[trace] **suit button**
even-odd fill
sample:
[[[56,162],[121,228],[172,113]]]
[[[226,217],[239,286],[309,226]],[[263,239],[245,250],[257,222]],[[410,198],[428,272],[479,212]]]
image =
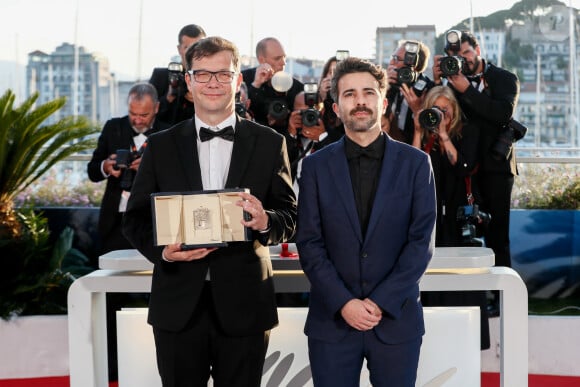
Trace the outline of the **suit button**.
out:
[[[361,254],[362,259],[363,258],[367,258],[368,256],[369,255],[365,252]]]

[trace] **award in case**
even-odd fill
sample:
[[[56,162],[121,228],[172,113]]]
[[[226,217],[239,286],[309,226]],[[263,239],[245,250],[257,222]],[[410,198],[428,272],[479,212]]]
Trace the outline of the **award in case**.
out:
[[[227,246],[228,242],[246,241],[251,240],[251,230],[241,225],[241,220],[249,216],[236,202],[240,200],[239,192],[249,192],[249,189],[227,189],[191,192],[171,193],[153,193],[151,197],[154,226],[154,245],[164,245],[178,243],[182,243],[182,249],[188,249]]]

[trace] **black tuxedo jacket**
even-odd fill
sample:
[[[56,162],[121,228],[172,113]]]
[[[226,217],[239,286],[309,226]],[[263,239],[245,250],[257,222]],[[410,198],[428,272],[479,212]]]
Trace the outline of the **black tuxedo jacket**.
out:
[[[271,129],[238,117],[229,171],[225,188],[249,188],[251,193],[261,201],[271,220],[271,228],[268,234],[254,233],[254,241],[232,243],[209,254],[206,258],[189,262],[167,262],[162,259],[163,246],[154,246],[150,194],[156,192],[174,192],[203,190],[196,143],[197,137],[194,119],[187,120],[150,138],[136,177],[123,222],[123,230],[126,237],[154,266],[148,321],[155,327],[171,331],[178,331],[185,326],[198,302],[208,269],[211,274],[211,286],[214,305],[221,326],[227,334],[244,336],[262,333],[278,323],[270,257],[267,244],[275,244],[289,239],[294,235],[296,216],[296,198],[292,188],[285,139]]]
[[[129,149],[134,145],[133,136],[135,133],[131,126],[128,116],[110,119],[106,122],[99,137],[97,146],[93,153],[92,157],[87,166],[87,172],[90,180],[94,182],[98,182],[105,179],[101,171],[101,162],[120,149]],[[116,219],[115,215],[118,211],[122,190],[120,186],[120,178],[109,176],[107,179],[107,183],[101,205],[98,228],[99,235],[104,238],[114,226]],[[156,119],[150,133],[154,133],[169,127],[169,124]]]
[[[512,144],[512,151],[508,159],[499,161],[492,157],[490,150],[499,137],[501,131],[506,130],[502,127],[512,118],[518,101],[520,85],[516,75],[506,70],[488,63],[484,72],[483,77],[486,87],[481,93],[471,85],[464,93],[456,93],[461,109],[471,124],[479,127],[480,134],[479,141],[479,155],[480,161],[479,172],[484,173],[493,173],[517,175],[517,166]]]

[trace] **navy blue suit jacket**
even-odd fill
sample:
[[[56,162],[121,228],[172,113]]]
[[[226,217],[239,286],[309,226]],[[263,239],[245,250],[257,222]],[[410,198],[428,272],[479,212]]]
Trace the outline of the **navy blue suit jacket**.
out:
[[[338,342],[352,329],[341,316],[340,310],[349,300],[371,298],[383,311],[383,318],[374,330],[381,341],[394,344],[408,341],[424,334],[424,321],[419,295],[419,281],[425,271],[434,251],[434,228],[436,217],[436,203],[433,173],[428,155],[406,144],[393,140],[388,135],[379,181],[366,236],[362,236],[345,150],[344,138],[304,159],[300,184],[297,244],[302,267],[311,283],[310,305],[304,332],[310,337],[329,342]]]

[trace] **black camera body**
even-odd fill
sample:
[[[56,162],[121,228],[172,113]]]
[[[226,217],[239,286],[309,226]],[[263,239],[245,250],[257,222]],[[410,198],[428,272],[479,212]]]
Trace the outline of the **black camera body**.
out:
[[[493,158],[499,161],[507,160],[511,153],[513,143],[523,138],[527,132],[527,127],[512,118],[502,129],[496,140],[492,146],[490,151]]]
[[[447,56],[440,59],[439,65],[443,76],[445,77],[459,74],[461,72],[464,65],[464,61],[462,57],[454,55],[455,56]]]
[[[302,124],[306,127],[311,127],[317,125],[320,118],[320,113],[317,109],[313,108],[309,108],[307,109],[301,110]]]
[[[268,108],[268,115],[273,119],[278,120],[282,120],[286,118],[290,113],[289,107],[284,99],[279,99],[277,98],[270,101]]]
[[[168,65],[168,82],[173,90],[173,94],[176,95],[180,92],[178,91],[185,86],[185,80],[184,76],[183,67],[181,63],[175,62],[170,62]]]
[[[317,125],[320,118],[320,112],[314,107],[318,101],[318,88],[317,84],[313,83],[306,83],[304,86],[304,97],[305,103],[308,107],[307,109],[301,110],[302,125],[306,127],[311,127]]]
[[[466,246],[483,246],[483,241],[481,240],[482,232],[488,225],[491,220],[491,216],[487,213],[480,211],[477,203],[472,205],[467,205],[458,207],[457,212],[457,220],[459,228],[459,233],[461,245]]]
[[[418,120],[421,127],[422,128],[431,132],[436,132],[438,127],[442,120],[443,116],[443,112],[438,108],[434,106],[430,108],[422,110],[419,115]]]
[[[419,50],[419,44],[415,42],[406,42],[404,47],[405,51],[403,61],[404,66],[400,68],[396,69],[397,75],[397,85],[405,84],[411,86],[417,81],[419,74],[415,70],[418,63],[419,58],[418,54]]]
[[[461,39],[462,33],[457,30],[448,30],[445,36],[446,39],[445,52],[449,55],[440,59],[439,65],[443,76],[445,77],[459,74],[462,70],[465,62],[463,58],[458,55],[461,48]]]
[[[138,150],[134,149],[133,150],[125,149],[119,149],[115,152],[117,156],[115,160],[115,164],[113,165],[113,169],[122,171],[120,179],[120,187],[125,190],[130,190],[135,176],[135,171],[130,169],[131,164],[137,159],[141,157],[143,153],[146,146],[146,142]]]
[[[409,86],[413,85],[417,80],[418,78],[418,74],[412,67],[406,66],[398,69],[396,69],[397,75],[397,85],[401,85],[405,84]]]

